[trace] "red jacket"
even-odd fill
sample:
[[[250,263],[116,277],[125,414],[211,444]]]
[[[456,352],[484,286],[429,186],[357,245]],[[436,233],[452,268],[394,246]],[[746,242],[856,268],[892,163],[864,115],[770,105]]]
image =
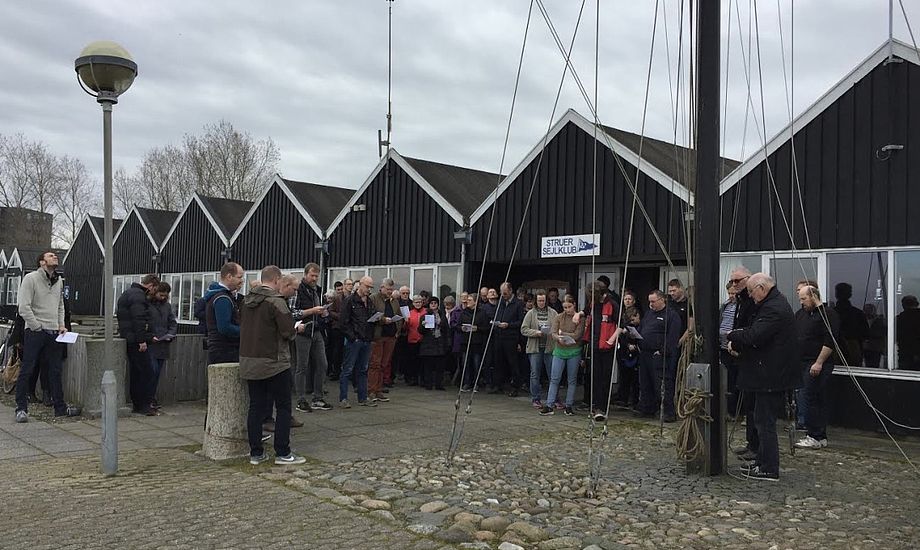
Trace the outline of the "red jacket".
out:
[[[612,300],[608,298],[602,305],[601,312],[602,316],[598,341],[594,343],[594,347],[603,350],[610,350],[615,348],[615,345],[609,345],[607,342],[617,333],[617,325],[615,311],[616,308]],[[587,316],[583,340],[590,343],[593,332],[592,327],[593,316]]]

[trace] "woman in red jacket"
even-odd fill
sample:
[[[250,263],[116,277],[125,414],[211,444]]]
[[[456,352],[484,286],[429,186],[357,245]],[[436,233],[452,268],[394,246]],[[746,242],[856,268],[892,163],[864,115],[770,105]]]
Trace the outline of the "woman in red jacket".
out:
[[[407,346],[404,373],[407,385],[412,386],[418,386],[420,381],[419,352],[420,345],[422,338],[419,328],[420,324],[424,322],[424,316],[428,310],[425,307],[423,298],[417,294],[412,300],[412,306],[410,310],[409,316],[405,323],[405,328],[407,336]]]

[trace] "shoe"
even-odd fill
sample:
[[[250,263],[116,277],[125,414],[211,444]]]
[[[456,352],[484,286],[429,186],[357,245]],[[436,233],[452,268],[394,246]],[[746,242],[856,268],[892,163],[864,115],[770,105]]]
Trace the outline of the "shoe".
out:
[[[268,455],[263,452],[261,455],[255,456],[250,455],[249,462],[252,465],[258,465],[265,462],[269,459]]]
[[[340,408],[346,409],[350,409],[351,407],[350,403],[346,400],[341,400],[340,403]]]
[[[595,411],[592,417],[595,422],[603,422],[606,420],[606,416],[601,412],[599,411]]]
[[[29,416],[26,410],[18,410],[15,414],[15,423],[27,423],[29,420]]]
[[[143,414],[147,416],[159,416],[162,414],[157,410],[152,408],[148,408]]]
[[[366,400],[364,401],[360,401],[358,402],[359,406],[370,407],[376,407],[377,405],[378,404],[370,400]]]
[[[460,390],[461,393],[468,393],[472,390],[469,387],[463,386]]]
[[[663,422],[666,423],[671,423],[676,422],[677,419],[675,415],[665,415],[663,418]]]
[[[311,405],[305,401],[299,401],[297,405],[296,406],[296,410],[303,412],[313,412],[312,409]]]
[[[532,401],[532,406],[536,409],[540,409],[544,408],[542,403],[539,399],[535,399],[533,400]]]
[[[519,396],[519,391],[517,388],[513,388],[507,393],[508,397],[515,398]]]
[[[64,409],[55,411],[54,414],[55,417],[75,417],[80,416],[82,411],[79,407],[72,405],[67,405]],[[156,412],[159,416],[159,410],[151,408],[150,410]]]
[[[375,401],[380,402],[389,402],[390,398],[386,397],[383,393],[378,393],[374,399]]]
[[[262,428],[264,432],[274,432],[275,430],[275,425],[274,421],[268,421],[270,422],[265,422],[262,424]]]
[[[575,413],[572,407],[568,406],[567,405],[564,409],[564,414],[567,416],[573,416]]]
[[[325,411],[332,410],[333,406],[329,404],[322,400],[318,401],[314,401],[311,405],[311,409],[316,410]]]
[[[291,419],[291,427],[300,427],[304,426],[304,422],[300,420],[299,420],[292,416]]]
[[[276,456],[274,463],[277,465],[297,465],[306,463],[306,458],[295,454],[292,452],[287,455],[283,456]]]
[[[588,403],[584,402],[580,402],[575,405],[575,409],[581,411],[586,411],[590,410],[590,406]]]
[[[559,411],[563,410],[567,408],[563,402],[557,401],[554,406],[557,411]]]
[[[472,390],[472,393],[479,393],[478,387],[474,387]]]
[[[267,432],[263,432],[262,434],[261,441],[264,442],[268,440],[272,437],[272,434]]]
[[[818,449],[823,448],[827,446],[827,439],[823,439],[819,440],[814,438],[807,435],[794,444],[796,448],[809,449]]]
[[[747,450],[747,451],[737,456],[743,460],[750,461],[755,461],[758,457],[758,453],[752,450]]]
[[[162,408],[162,407],[156,400],[152,400],[150,404],[150,407],[158,410]]]
[[[755,466],[747,470],[742,470],[742,476],[749,479],[776,482],[779,478],[778,473],[766,472],[762,470],[760,466]]]
[[[543,406],[539,412],[540,416],[546,416],[553,415],[555,412],[553,408],[548,406]]]

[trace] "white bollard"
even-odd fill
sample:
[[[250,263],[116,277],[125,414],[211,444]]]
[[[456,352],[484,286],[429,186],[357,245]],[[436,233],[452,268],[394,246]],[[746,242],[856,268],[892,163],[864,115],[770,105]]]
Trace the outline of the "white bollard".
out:
[[[117,380],[113,370],[105,370],[102,379],[102,432],[101,437],[102,471],[105,476],[112,476],[116,474],[118,469],[118,445],[117,422],[118,418],[117,387]]]

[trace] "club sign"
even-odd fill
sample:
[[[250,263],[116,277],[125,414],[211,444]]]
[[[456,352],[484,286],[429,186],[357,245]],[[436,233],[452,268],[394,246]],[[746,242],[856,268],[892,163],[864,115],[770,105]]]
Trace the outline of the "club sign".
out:
[[[577,257],[578,256],[596,256],[600,255],[600,234],[583,234],[579,235],[573,235],[542,237],[541,241],[541,258]]]

